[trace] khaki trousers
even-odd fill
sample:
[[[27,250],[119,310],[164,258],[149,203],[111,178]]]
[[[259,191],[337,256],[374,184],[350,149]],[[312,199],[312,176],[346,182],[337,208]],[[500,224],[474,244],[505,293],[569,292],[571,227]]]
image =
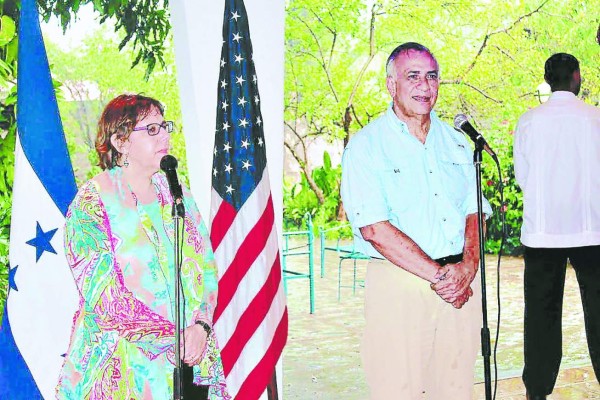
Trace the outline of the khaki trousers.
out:
[[[467,400],[472,398],[474,379],[474,366],[480,346],[480,330],[482,323],[480,278],[478,273],[471,286],[474,294],[459,311],[445,302],[431,289],[428,282],[384,260],[371,259],[367,268],[365,295],[365,312],[366,324],[361,346],[361,356],[372,400]]]

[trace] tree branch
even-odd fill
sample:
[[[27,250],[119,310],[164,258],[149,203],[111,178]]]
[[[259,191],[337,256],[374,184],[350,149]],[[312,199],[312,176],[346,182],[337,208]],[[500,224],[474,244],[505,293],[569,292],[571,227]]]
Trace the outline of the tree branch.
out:
[[[315,194],[320,204],[324,204],[324,200],[325,202],[323,191],[316,184],[312,177],[312,174],[308,167],[306,160],[302,160],[295,151],[293,147],[286,142],[283,143],[287,149],[293,157],[298,163],[304,174],[306,178],[310,188]]]
[[[372,8],[371,12],[371,16],[369,28],[369,57],[365,62],[356,80],[353,88],[350,95],[347,103],[347,107],[351,107],[353,103],[353,99],[361,82],[363,76],[366,70],[373,59],[376,53],[375,44],[375,21],[377,9],[381,7],[379,3],[375,3]]]
[[[492,47],[496,49],[505,56],[511,60],[511,61],[516,62],[516,60],[506,51],[497,45],[492,45]]]
[[[315,57],[319,62],[324,71],[330,88],[337,103],[339,100],[336,92],[328,69],[326,64],[325,59],[321,45],[319,39],[315,33],[305,20],[300,17],[296,15],[296,17],[307,29],[315,41],[317,45],[319,53],[321,57],[321,61],[316,57]]]
[[[337,38],[337,30],[334,29],[327,25],[320,16],[311,9],[309,10],[313,15],[332,35],[332,43],[329,54],[329,58],[327,64],[327,68],[329,71],[333,57],[334,49],[336,44]],[[328,13],[332,20],[335,20],[334,16],[331,14],[331,10],[330,9]]]
[[[543,6],[549,2],[549,0],[545,0],[534,10],[517,18],[512,24],[505,28],[486,34],[480,47],[472,62],[461,76],[459,79],[463,80],[468,73],[474,68],[480,56],[487,45],[488,41],[491,37],[501,33],[507,33],[515,27],[518,23],[536,13],[540,11]]]
[[[476,91],[486,98],[498,104],[502,104],[504,102],[501,100],[499,100],[492,97],[482,90],[470,83],[462,81],[461,78],[458,78],[454,80],[442,80],[441,79],[440,84],[448,85],[451,84],[464,85]]]
[[[344,116],[344,130],[346,134],[343,139],[344,147],[347,145],[349,138],[349,132],[350,124],[352,119],[350,111],[353,110],[353,100],[356,94],[365,72],[376,54],[375,43],[375,22],[378,10],[382,6],[378,3],[374,3],[371,9],[371,16],[369,26],[369,55],[358,75],[355,82],[347,102],[347,104]]]
[[[354,118],[361,128],[365,127],[364,126],[362,122],[360,120],[356,112],[354,105],[351,106],[351,107]]]
[[[294,144],[294,147],[298,145],[299,142],[301,144],[305,160],[307,159],[307,155],[306,146],[304,142],[304,138],[299,134],[297,130],[290,125],[288,121],[284,121],[284,125],[288,127],[294,136],[296,136],[298,140],[298,142]]]

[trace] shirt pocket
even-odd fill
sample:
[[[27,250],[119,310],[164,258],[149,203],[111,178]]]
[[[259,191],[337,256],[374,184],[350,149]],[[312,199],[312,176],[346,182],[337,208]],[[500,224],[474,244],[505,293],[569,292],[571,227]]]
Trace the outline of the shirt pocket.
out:
[[[469,194],[469,182],[474,175],[473,161],[469,156],[462,152],[451,152],[447,151],[440,154],[440,169],[442,176],[442,183],[449,200],[457,207],[461,207],[465,200]]]
[[[388,208],[394,214],[407,211],[413,207],[420,205],[422,200],[423,186],[426,182],[422,179],[417,166],[408,161],[394,165],[384,169],[382,182]]]

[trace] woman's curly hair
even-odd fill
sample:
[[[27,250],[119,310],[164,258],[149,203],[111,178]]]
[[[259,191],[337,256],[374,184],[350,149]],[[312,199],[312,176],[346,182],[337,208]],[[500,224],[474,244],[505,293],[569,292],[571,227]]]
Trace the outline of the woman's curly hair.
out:
[[[125,140],[128,138],[136,124],[147,116],[152,110],[157,110],[164,116],[164,107],[158,100],[138,94],[122,94],[110,101],[106,106],[102,114],[98,123],[98,129],[95,143],[95,147],[99,157],[99,165],[103,170],[110,169],[120,164],[120,159],[121,155],[111,142],[112,135],[116,134],[118,138]]]

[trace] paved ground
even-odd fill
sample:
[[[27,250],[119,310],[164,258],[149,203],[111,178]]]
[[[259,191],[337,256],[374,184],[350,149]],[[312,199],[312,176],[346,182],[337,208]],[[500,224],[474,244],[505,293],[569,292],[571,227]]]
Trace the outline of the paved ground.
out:
[[[316,308],[315,314],[309,314],[309,287],[307,279],[288,280],[288,300],[290,323],[288,343],[284,353],[284,398],[288,400],[337,399],[358,400],[367,398],[367,389],[360,363],[359,342],[363,326],[363,289],[358,285],[355,295],[352,288],[342,288],[341,302],[337,301],[338,259],[335,253],[329,252],[326,258],[326,278],[319,278],[319,251],[315,250],[315,286]],[[522,258],[503,258],[501,266],[501,301],[502,309],[501,330],[497,353],[499,382],[496,400],[525,400],[524,388],[519,377],[522,369],[522,323],[523,317]],[[567,399],[600,399],[600,387],[594,377],[587,351],[579,292],[573,270],[569,268],[566,285],[563,324],[564,339],[562,367],[554,393],[548,398],[552,400]],[[496,291],[496,258],[490,255],[486,258],[488,315],[491,334],[495,336],[497,312]],[[307,270],[308,260],[306,256],[287,257],[288,268],[299,271]],[[352,284],[352,263],[347,260],[343,264],[342,284]],[[474,386],[474,399],[485,399],[485,391],[483,383]],[[476,382],[483,382],[483,362],[478,360],[476,372]],[[358,279],[362,279],[365,273],[366,261],[359,261],[357,271]]]

